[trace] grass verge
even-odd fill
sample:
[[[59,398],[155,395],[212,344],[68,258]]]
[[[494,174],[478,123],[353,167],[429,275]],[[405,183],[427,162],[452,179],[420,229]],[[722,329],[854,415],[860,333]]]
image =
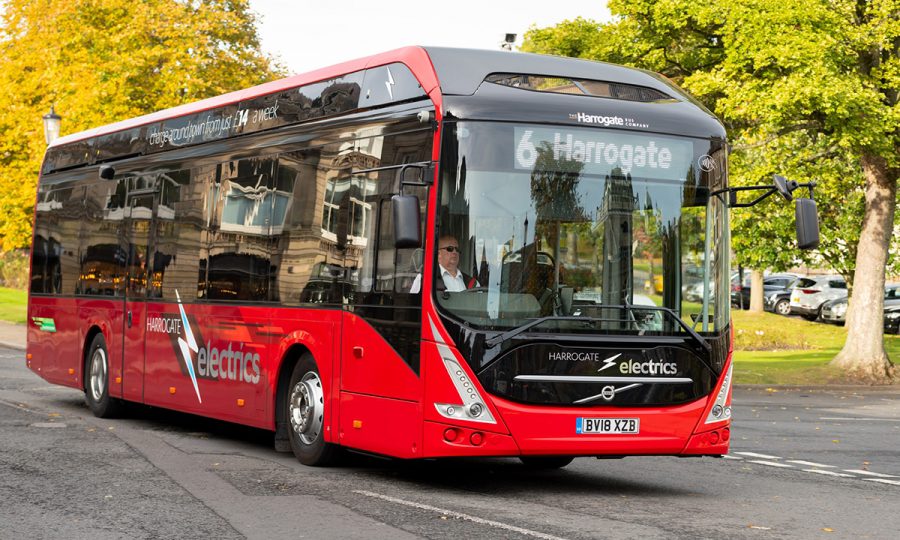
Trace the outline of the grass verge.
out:
[[[846,328],[767,313],[753,313],[734,309],[732,315],[735,331],[734,377],[736,384],[797,385],[812,385],[848,383],[842,371],[827,365],[842,348],[846,338]],[[885,347],[890,357],[896,362],[900,357],[900,336],[885,335]]]
[[[0,287],[0,320],[20,324],[24,324],[27,319],[27,291]]]

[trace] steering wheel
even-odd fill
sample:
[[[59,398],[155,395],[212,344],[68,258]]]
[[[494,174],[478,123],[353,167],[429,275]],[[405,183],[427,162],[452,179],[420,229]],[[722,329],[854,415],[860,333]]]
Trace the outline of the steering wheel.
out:
[[[489,287],[479,286],[480,287],[475,287],[467,289],[462,292],[471,293],[478,293],[483,294],[489,292]]]

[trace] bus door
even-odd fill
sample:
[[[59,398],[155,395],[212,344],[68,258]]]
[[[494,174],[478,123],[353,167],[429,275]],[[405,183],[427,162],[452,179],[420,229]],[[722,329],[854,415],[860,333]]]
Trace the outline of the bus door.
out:
[[[131,181],[130,191],[126,198],[123,241],[127,258],[124,313],[125,319],[123,358],[123,391],[125,399],[141,402],[144,400],[144,380],[147,368],[145,356],[146,300],[149,279],[147,261],[154,223],[155,206],[157,197],[152,180],[145,178],[136,178]]]

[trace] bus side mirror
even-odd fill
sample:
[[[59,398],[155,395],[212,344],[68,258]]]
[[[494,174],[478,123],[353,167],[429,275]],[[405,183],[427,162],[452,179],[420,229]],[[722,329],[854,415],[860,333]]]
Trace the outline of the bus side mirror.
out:
[[[799,249],[815,249],[819,244],[819,229],[816,202],[810,198],[795,198],[796,233]]]
[[[394,229],[394,244],[396,249],[415,248],[421,246],[421,227],[420,206],[418,197],[413,195],[393,195],[392,200],[393,221]]]

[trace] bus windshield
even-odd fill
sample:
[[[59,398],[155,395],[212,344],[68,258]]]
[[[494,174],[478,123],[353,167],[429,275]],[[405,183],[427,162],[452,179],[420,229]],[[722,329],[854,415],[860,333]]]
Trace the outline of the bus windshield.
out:
[[[436,285],[436,302],[444,313],[474,328],[507,332],[522,327],[537,332],[655,334],[719,333],[729,321],[727,204],[711,192],[725,185],[724,147],[707,140],[597,128],[480,122],[449,123],[444,137],[439,198],[439,245],[457,243],[458,268],[467,284],[464,291]],[[439,248],[434,262],[435,276],[446,275]]]

